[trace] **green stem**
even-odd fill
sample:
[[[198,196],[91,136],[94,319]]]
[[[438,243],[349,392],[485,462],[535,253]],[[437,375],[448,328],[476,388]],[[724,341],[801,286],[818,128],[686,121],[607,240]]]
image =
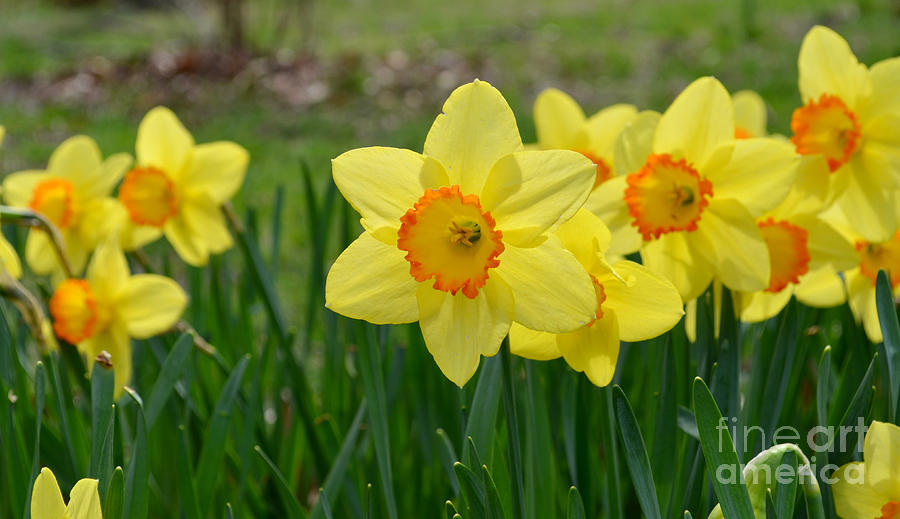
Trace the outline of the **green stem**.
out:
[[[523,489],[521,453],[514,386],[512,376],[511,356],[508,336],[501,346],[501,354],[503,377],[503,386],[504,390],[503,397],[507,423],[510,477],[512,489],[513,513],[514,519],[523,519],[525,515],[524,507],[525,503]]]

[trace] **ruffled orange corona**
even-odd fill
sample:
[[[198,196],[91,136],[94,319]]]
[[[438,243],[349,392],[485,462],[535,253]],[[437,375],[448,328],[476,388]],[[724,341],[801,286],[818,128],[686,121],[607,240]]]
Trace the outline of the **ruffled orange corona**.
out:
[[[889,275],[892,288],[900,287],[900,230],[892,239],[881,243],[871,243],[864,241],[856,242],[856,248],[860,256],[860,270],[862,274],[872,280],[873,286],[879,270],[885,270]]]
[[[804,106],[796,109],[792,115],[791,128],[794,134],[791,139],[798,153],[802,155],[821,154],[826,160],[832,173],[848,162],[860,144],[861,128],[857,117],[838,96],[823,93],[817,100],[812,99]]]
[[[489,212],[484,212],[476,195],[463,195],[458,185],[436,189],[426,189],[425,194],[400,218],[401,224],[398,234],[397,247],[407,252],[406,259],[410,264],[410,273],[419,283],[434,278],[434,288],[455,295],[459,290],[470,299],[474,299],[489,277],[488,270],[497,267],[501,261],[497,258],[504,250],[501,231],[495,228],[496,224]]]
[[[764,291],[772,293],[778,293],[790,284],[795,284],[799,282],[799,278],[808,272],[810,259],[807,243],[809,233],[803,228],[785,221],[776,221],[772,217],[758,224],[760,232],[768,248],[771,268],[770,286]]]
[[[583,155],[593,162],[596,167],[596,177],[594,185],[594,189],[595,189],[604,182],[613,177],[613,171],[609,164],[601,158],[589,152],[583,151],[578,151]]]
[[[161,228],[169,218],[175,216],[178,212],[177,198],[174,184],[164,172],[151,166],[134,168],[127,173],[119,190],[118,197],[135,223]]]
[[[894,501],[884,505],[881,510],[882,515],[875,519],[896,519],[900,518],[900,501]]]
[[[646,241],[672,231],[695,231],[702,212],[708,204],[713,192],[712,183],[705,179],[701,179],[696,169],[684,159],[676,161],[668,154],[651,154],[642,168],[637,172],[628,175],[626,181],[628,186],[625,191],[625,201],[633,218],[632,225],[636,226]]]
[[[739,126],[735,126],[734,139],[748,139],[752,137],[752,134],[747,130]]]
[[[68,180],[57,178],[52,178],[38,183],[33,192],[29,207],[35,211],[43,215],[57,227],[61,229],[67,229],[73,225],[75,216],[74,189],[73,184]]]
[[[94,294],[89,283],[85,280],[77,279],[69,279],[62,282],[55,291],[49,303],[49,309],[53,319],[54,330],[58,336],[71,344],[76,344],[93,336],[99,325],[103,319]]]

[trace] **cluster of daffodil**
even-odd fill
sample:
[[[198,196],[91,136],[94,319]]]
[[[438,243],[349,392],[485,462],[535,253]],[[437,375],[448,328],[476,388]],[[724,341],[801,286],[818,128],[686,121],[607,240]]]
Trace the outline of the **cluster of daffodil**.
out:
[[[249,159],[246,150],[229,141],[197,145],[171,110],[157,106],[146,115],[137,129],[136,164],[128,153],[118,153],[104,159],[95,141],[85,135],[68,138],[52,154],[45,169],[15,172],[3,179],[2,198],[8,206],[32,211],[48,222],[48,228],[32,228],[27,235],[24,258],[32,273],[49,276],[55,288],[48,304],[54,336],[76,346],[90,364],[104,350],[114,369],[117,396],[131,377],[131,338],[143,339],[170,330],[179,320],[187,303],[187,295],[173,279],[153,274],[131,274],[123,251],[132,251],[164,235],[183,261],[194,266],[206,265],[210,254],[220,253],[233,245],[220,208],[241,186]],[[0,261],[8,274],[16,279],[23,274],[19,259],[11,245],[4,238],[0,242]],[[46,342],[56,344],[55,337]]]
[[[749,90],[730,95],[719,81],[709,76],[692,82],[662,114],[625,105],[610,106],[589,118],[567,94],[551,88],[538,97],[533,111],[539,143],[523,147],[513,114],[499,91],[481,80],[455,89],[426,137],[424,152],[378,147],[350,150],[332,161],[334,182],[360,215],[364,232],[340,255],[327,277],[326,306],[341,314],[375,323],[419,322],[429,351],[446,376],[461,387],[475,373],[481,355],[494,355],[507,335],[512,353],[541,361],[563,356],[571,367],[602,387],[612,381],[620,340],[635,341],[654,337],[672,328],[710,286],[729,288],[741,320],[754,323],[775,316],[793,296],[809,306],[830,307],[847,302],[873,342],[882,340],[875,304],[875,277],[880,269],[890,272],[893,289],[900,290],[900,139],[900,57],[867,67],[859,63],[846,42],[829,28],[815,27],[805,36],[799,56],[799,85],[804,104],[792,114],[792,138],[766,134],[766,104]],[[642,264],[623,259],[639,252]]]

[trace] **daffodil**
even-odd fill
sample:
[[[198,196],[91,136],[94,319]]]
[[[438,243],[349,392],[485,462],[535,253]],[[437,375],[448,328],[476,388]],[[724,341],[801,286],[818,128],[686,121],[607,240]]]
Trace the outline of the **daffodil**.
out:
[[[98,488],[98,480],[85,478],[78,481],[71,490],[68,506],[64,501],[62,494],[55,476],[49,468],[43,467],[35,480],[33,487],[30,509],[31,517],[35,519],[102,519],[102,514]]]
[[[873,421],[865,436],[863,462],[854,462],[844,465],[834,473],[833,478],[838,480],[831,486],[837,513],[842,519],[894,519],[900,516],[900,427],[893,424]]]
[[[2,266],[8,274],[15,278],[21,277],[21,266],[18,255],[6,238],[0,233],[0,266]],[[1,146],[5,135],[5,128],[0,124],[0,144]]]
[[[131,156],[123,153],[113,155],[104,160],[95,141],[85,136],[76,136],[66,140],[51,154],[46,170],[28,170],[11,174],[3,180],[3,197],[10,206],[27,207],[44,216],[60,231],[68,258],[74,271],[79,272],[83,269],[89,254],[102,240],[115,231],[114,218],[116,202],[110,195],[114,187],[131,164]],[[61,271],[51,239],[43,230],[34,229],[29,231],[25,247],[25,259],[34,272],[42,275]]]
[[[806,305],[823,308],[841,305],[846,299],[846,293],[838,272],[853,268],[858,261],[855,248],[843,235],[816,216],[780,213],[773,211],[758,220],[758,226],[769,251],[771,275],[768,287],[760,291],[740,294],[737,306],[742,321],[756,322],[768,319],[780,312],[793,296]]]
[[[375,147],[351,150],[333,160],[333,179],[345,198],[360,214],[364,232],[337,258],[326,280],[326,306],[339,314],[379,324],[419,322],[427,348],[446,377],[461,387],[476,371],[481,355],[496,355],[513,319],[533,329],[555,332],[571,331],[593,320],[598,305],[589,275],[552,233],[581,207],[594,184],[596,167],[581,154],[566,150],[524,151],[514,116],[501,93],[486,82],[477,80],[454,90],[427,135],[423,154],[396,148]]]
[[[584,373],[594,385],[604,386],[610,383],[614,374],[618,355],[620,340],[637,341],[653,338],[672,328],[683,316],[681,296],[670,282],[636,263],[624,260],[611,265],[606,261],[605,254],[611,239],[610,233],[601,220],[583,208],[572,219],[561,225],[556,234],[567,249],[571,251],[591,276],[598,303],[598,307],[593,320],[574,331],[556,334],[531,330],[517,323],[513,323],[510,333],[511,353],[537,360],[549,360],[563,356],[572,369]]]
[[[249,160],[248,152],[236,143],[223,141],[195,145],[193,137],[169,109],[158,106],[149,111],[139,125],[136,143],[136,167],[127,173],[118,192],[118,198],[127,213],[128,222],[123,232],[123,246],[128,250],[144,245],[164,235],[182,259],[190,265],[201,266],[208,262],[209,255],[223,252],[232,246],[233,242],[221,211],[222,205],[234,196],[242,184]]]
[[[109,353],[115,374],[116,395],[120,394],[123,387],[130,379],[132,368],[130,338],[144,339],[168,330],[176,324],[187,304],[187,296],[176,282],[166,277],[153,274],[130,274],[125,257],[115,240],[107,240],[96,249],[91,259],[85,279],[68,279],[60,282],[50,300],[49,307],[56,335],[77,347],[90,363],[103,351]]]
[[[755,219],[779,204],[789,192],[796,173],[797,157],[790,145],[771,138],[734,139],[735,123],[732,101],[724,87],[713,77],[697,79],[684,90],[662,116],[649,113],[639,116],[623,130],[620,145],[624,158],[620,162],[633,170],[621,181],[603,187],[603,204],[586,204],[587,208],[606,221],[628,219],[642,237],[641,255],[647,268],[672,280],[685,302],[697,298],[715,277],[732,290],[753,292],[769,286],[770,272],[768,252]]]
[[[767,130],[767,110],[765,102],[759,94],[751,90],[743,90],[734,93],[731,98],[734,110],[735,129],[734,134],[735,138],[740,139],[765,137],[768,135]]]
[[[791,122],[792,140],[799,154],[821,157],[817,171],[818,184],[828,188],[826,199],[842,207],[852,226],[867,240],[878,242],[888,240],[899,224],[895,208],[900,202],[900,136],[897,130],[900,119],[900,102],[897,95],[897,83],[900,79],[900,57],[879,62],[869,69],[858,61],[845,40],[831,29],[816,25],[804,37],[799,56],[799,86],[804,105],[794,111]]]

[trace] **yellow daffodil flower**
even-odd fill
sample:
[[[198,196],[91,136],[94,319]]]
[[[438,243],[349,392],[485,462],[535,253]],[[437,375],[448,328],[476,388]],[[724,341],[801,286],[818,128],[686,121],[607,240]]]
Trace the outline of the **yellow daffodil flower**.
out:
[[[21,266],[18,255],[12,246],[1,233],[0,235],[0,266],[2,266],[8,274],[15,278],[21,277]],[[1,146],[5,135],[5,128],[0,124],[0,144]]]
[[[127,173],[119,189],[118,198],[127,213],[128,222],[123,231],[123,245],[128,251],[157,239],[162,233],[184,261],[192,266],[204,266],[208,261],[209,255],[223,252],[232,246],[233,242],[221,211],[221,206],[235,195],[243,182],[250,156],[245,149],[233,142],[222,141],[196,145],[193,138],[169,108],[157,107],[149,111],[139,125],[136,144],[136,167]]]
[[[513,324],[510,331],[511,353],[537,360],[549,360],[563,356],[572,369],[584,373],[593,384],[601,387],[610,383],[614,374],[618,355],[620,340],[637,341],[653,338],[672,328],[683,316],[681,296],[670,282],[636,263],[623,260],[610,266],[604,258],[612,236],[601,220],[583,208],[569,221],[561,225],[556,234],[567,249],[571,251],[592,277],[599,307],[592,321],[574,331],[556,334],[531,330],[517,323]]]
[[[144,339],[164,332],[175,326],[187,303],[187,295],[176,282],[166,277],[152,274],[131,275],[124,255],[116,242],[110,240],[100,245],[93,254],[85,279],[66,279],[59,284],[49,302],[49,307],[56,335],[77,347],[91,364],[102,351],[108,352],[115,371],[116,395],[120,394],[123,386],[130,380],[132,368],[130,338]]]
[[[35,480],[32,495],[30,509],[31,517],[35,519],[102,519],[102,514],[100,500],[98,492],[98,480],[85,478],[78,481],[71,490],[69,504],[65,504],[62,494],[55,476],[49,468],[43,467]]]
[[[514,116],[502,94],[486,82],[477,80],[454,90],[427,135],[423,154],[396,148],[375,147],[351,150],[333,160],[333,179],[345,198],[360,214],[364,232],[337,258],[326,280],[326,306],[339,314],[379,324],[419,322],[427,348],[446,377],[461,387],[476,371],[481,355],[496,355],[513,319],[533,329],[559,333],[573,330],[593,320],[598,304],[589,275],[551,232],[580,208],[594,184],[596,167],[581,154],[566,150],[524,151]]]
[[[893,424],[873,421],[866,434],[864,442],[864,461],[846,464],[836,471],[833,477],[838,480],[832,486],[836,512],[842,519],[895,519],[900,517],[900,427]]]
[[[804,105],[794,111],[791,122],[792,140],[799,154],[821,157],[817,171],[818,184],[828,187],[827,201],[833,201],[842,207],[851,224],[865,239],[876,242],[888,240],[898,227],[898,216],[894,208],[900,204],[900,136],[897,130],[900,119],[900,102],[897,95],[897,83],[900,79],[900,58],[884,60],[869,68],[859,62],[847,43],[841,36],[826,27],[815,26],[804,37],[799,56],[799,86]]]
[[[586,204],[587,208],[606,221],[628,219],[643,238],[641,253],[646,267],[672,280],[685,302],[699,297],[715,276],[732,290],[753,292],[769,286],[770,272],[768,251],[754,219],[779,204],[790,191],[798,160],[790,145],[771,138],[734,139],[735,125],[732,101],[724,87],[712,77],[697,79],[684,90],[660,118],[652,113],[640,114],[622,133],[620,146],[627,158],[620,161],[634,170],[621,181],[604,183],[603,205]]]
[[[734,93],[731,98],[734,110],[735,129],[734,133],[735,139],[758,138],[767,136],[767,110],[765,102],[759,94],[751,90],[743,90]]]
[[[51,154],[46,170],[28,170],[11,174],[3,180],[3,197],[10,206],[27,207],[43,215],[58,228],[63,239],[67,256],[74,271],[79,272],[83,269],[90,252],[114,230],[115,201],[110,195],[114,187],[131,164],[131,156],[123,153],[113,155],[104,160],[95,141],[85,136],[76,136],[66,140]],[[26,240],[25,259],[34,272],[42,275],[61,271],[51,239],[43,230],[30,230]]]
[[[582,153],[596,165],[595,187],[609,179],[615,174],[614,163],[614,145],[619,134],[627,122],[636,115],[637,111],[633,105],[625,104],[616,104],[600,110],[588,119],[576,101],[567,94],[555,88],[543,90],[534,103],[534,120],[540,149],[567,149]]]

